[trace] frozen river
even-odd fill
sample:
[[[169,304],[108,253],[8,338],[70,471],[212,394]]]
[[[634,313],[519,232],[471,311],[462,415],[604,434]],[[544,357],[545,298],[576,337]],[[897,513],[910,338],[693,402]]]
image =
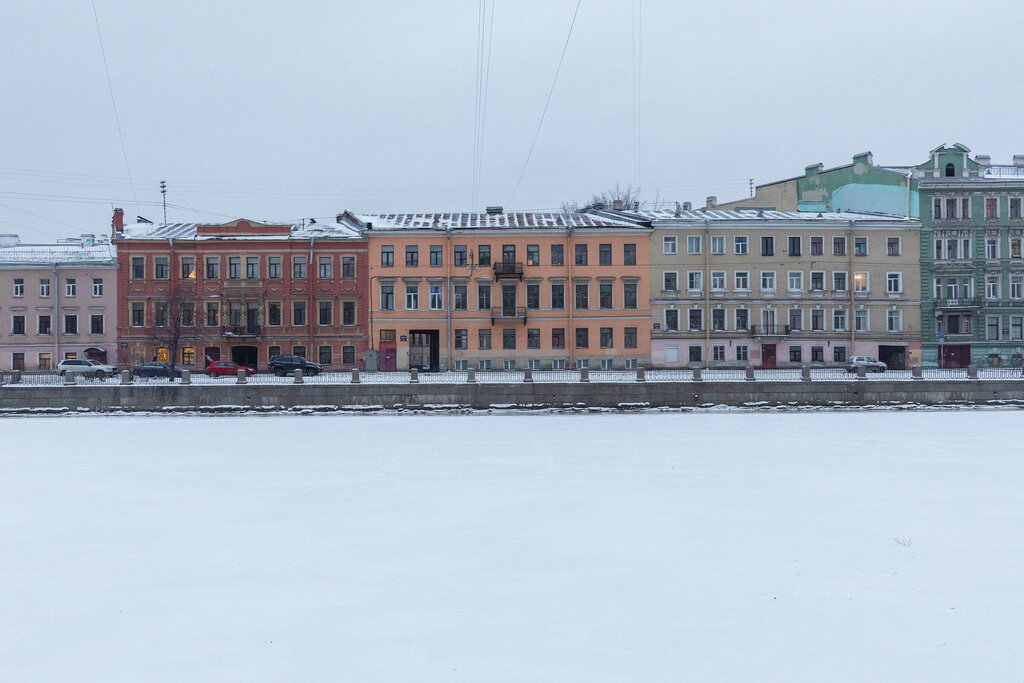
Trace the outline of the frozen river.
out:
[[[1024,666],[1024,411],[417,416],[87,417],[0,419],[0,680],[298,680],[1017,681]]]

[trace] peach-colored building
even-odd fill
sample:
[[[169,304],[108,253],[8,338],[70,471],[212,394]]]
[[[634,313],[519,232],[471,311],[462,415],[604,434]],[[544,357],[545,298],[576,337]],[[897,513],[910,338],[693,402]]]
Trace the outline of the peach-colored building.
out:
[[[114,248],[106,237],[84,234],[79,237],[46,244],[22,244],[16,235],[0,235],[0,370],[52,370],[64,358],[92,359],[113,363],[116,358],[116,303],[118,266]]]
[[[572,213],[494,213],[435,214],[342,215],[342,220],[362,230],[369,242],[369,276],[370,342],[380,370],[508,369],[631,368],[650,360],[649,227],[624,221]]]

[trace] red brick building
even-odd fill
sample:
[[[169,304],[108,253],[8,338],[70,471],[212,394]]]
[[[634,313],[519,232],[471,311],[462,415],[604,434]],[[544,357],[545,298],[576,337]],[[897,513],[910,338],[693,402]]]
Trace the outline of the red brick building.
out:
[[[323,364],[326,371],[362,367],[367,343],[367,243],[358,230],[341,224],[312,222],[293,225],[269,225],[240,219],[220,225],[140,223],[124,226],[122,210],[116,208],[111,228],[119,259],[117,332],[119,364],[134,364],[150,359],[173,360],[179,366],[201,371],[211,360],[231,360],[265,370],[269,357],[277,353],[302,355]]]

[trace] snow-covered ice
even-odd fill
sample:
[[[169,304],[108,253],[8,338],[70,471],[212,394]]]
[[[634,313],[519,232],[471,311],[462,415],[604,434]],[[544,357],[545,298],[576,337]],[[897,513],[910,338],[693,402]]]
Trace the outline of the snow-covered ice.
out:
[[[285,680],[1018,681],[1024,668],[1024,478],[1019,411],[988,411],[410,416],[49,417],[0,419],[0,680]]]

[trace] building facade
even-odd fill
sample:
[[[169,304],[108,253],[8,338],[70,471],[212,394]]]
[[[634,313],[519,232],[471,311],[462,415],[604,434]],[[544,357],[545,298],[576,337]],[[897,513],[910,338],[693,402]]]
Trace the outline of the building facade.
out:
[[[569,213],[504,213],[499,210],[489,213],[364,215],[344,214],[338,219],[365,234],[369,244],[370,335],[380,370],[512,369],[631,368],[650,361],[649,259],[649,228],[637,222]]]
[[[44,371],[53,369],[64,358],[86,358],[113,363],[116,357],[117,263],[113,246],[106,237],[97,238],[91,234],[84,234],[77,238],[64,239],[52,244],[21,244],[16,235],[0,235],[0,370]]]
[[[679,211],[598,212],[605,215],[652,224],[650,269],[652,322],[651,358],[653,367],[779,367],[843,365],[851,355],[875,355],[894,369],[910,367],[920,360],[920,292],[919,275],[920,223],[916,220],[857,215],[758,211]]]
[[[241,219],[220,225],[139,223],[125,227],[121,210],[114,211],[113,236],[120,262],[117,332],[120,362],[133,365],[153,358],[200,371],[212,360],[231,360],[263,370],[272,354],[297,354],[322,363],[326,370],[364,367],[364,355],[368,346],[366,293],[367,275],[367,244],[358,231],[336,223],[306,223],[295,225],[269,225]]]

